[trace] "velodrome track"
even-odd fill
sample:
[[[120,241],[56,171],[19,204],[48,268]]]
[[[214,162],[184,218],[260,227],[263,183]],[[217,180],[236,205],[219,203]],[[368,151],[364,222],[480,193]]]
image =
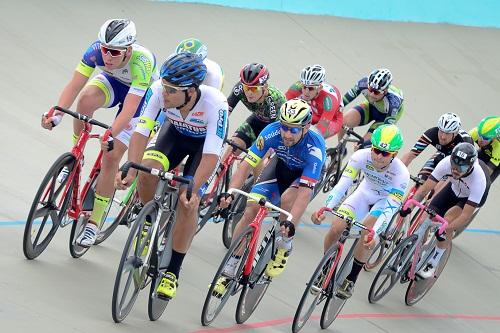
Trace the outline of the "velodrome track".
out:
[[[41,114],[54,104],[87,46],[96,39],[98,28],[109,17],[131,17],[137,25],[139,42],[154,51],[161,62],[173,51],[179,40],[191,36],[200,37],[209,47],[209,57],[222,64],[226,75],[225,93],[229,92],[243,64],[254,61],[266,62],[271,72],[271,82],[284,90],[297,78],[301,68],[311,63],[322,63],[327,69],[327,79],[345,92],[355,81],[376,67],[387,66],[393,71],[396,85],[402,88],[405,94],[406,113],[400,122],[408,150],[422,131],[434,125],[439,115],[448,111],[459,112],[467,129],[487,115],[496,113],[500,85],[499,46],[500,30],[438,25],[376,22],[231,9],[219,7],[134,1],[47,1],[0,2],[0,39],[2,46],[0,57],[1,166],[0,171],[0,332],[160,332],[289,332],[292,318],[306,282],[321,255],[325,228],[312,228],[307,217],[294,242],[295,250],[285,273],[273,283],[261,304],[246,325],[236,326],[234,320],[235,301],[230,301],[211,328],[202,328],[199,318],[207,287],[225,251],[220,239],[221,225],[208,225],[194,241],[182,271],[178,295],[158,322],[148,322],[146,292],[140,295],[134,309],[123,324],[113,324],[110,313],[112,288],[127,229],[121,227],[104,245],[93,248],[80,260],[71,259],[67,247],[69,228],[60,230],[47,250],[35,261],[27,261],[22,254],[22,238],[24,221],[39,183],[54,159],[69,148],[71,125],[68,118],[52,132],[42,130],[39,124]],[[499,214],[500,190],[498,182],[491,189],[488,201],[472,226],[478,232],[466,232],[457,240],[445,271],[429,295],[414,307],[404,306],[404,288],[397,288],[377,305],[369,305],[366,297],[374,273],[362,273],[354,295],[330,330],[338,332],[498,332],[500,328],[500,237]],[[241,106],[232,114],[231,125],[233,129],[249,114]],[[98,120],[111,122],[114,112],[101,110],[95,115]],[[320,332],[318,320],[311,320],[304,332]],[[310,206],[306,215],[321,206],[324,196],[320,196]],[[426,160],[422,156],[412,166],[413,173]],[[92,164],[95,150],[87,155],[87,166]]]

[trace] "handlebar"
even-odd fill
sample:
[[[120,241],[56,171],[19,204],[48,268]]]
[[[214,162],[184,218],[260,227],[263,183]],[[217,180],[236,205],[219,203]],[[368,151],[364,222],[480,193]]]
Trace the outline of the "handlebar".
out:
[[[289,212],[282,209],[281,208],[274,205],[267,201],[263,198],[262,197],[259,201],[260,205],[265,207],[279,212],[287,216],[287,221],[291,222],[293,218],[293,217]],[[256,199],[248,193],[235,188],[231,188],[228,192],[230,194],[234,193],[234,192],[244,196],[251,199]]]
[[[145,166],[144,165],[129,161],[128,161],[120,168],[121,174],[121,179],[124,179],[127,175],[130,168],[133,168],[156,176],[163,180],[168,180],[166,181],[174,180],[188,185],[186,196],[187,199],[190,200],[192,195],[192,190],[193,184],[192,180],[181,176],[178,176],[172,173],[158,169]]]
[[[439,215],[433,210],[431,209],[427,206],[412,198],[406,201],[403,208],[404,210],[408,209],[410,204],[412,204],[422,209],[431,216],[431,218],[435,220],[440,223],[441,223],[441,227],[439,229],[439,235],[442,235],[445,231],[448,225],[448,221]]]
[[[424,180],[417,176],[414,176],[410,175],[411,180],[415,182],[416,184],[420,186],[421,185],[425,182]]]
[[[54,106],[49,112],[47,115],[48,119],[49,118],[53,116],[55,110],[68,114],[74,117],[75,118],[90,124],[106,129],[110,129],[112,127],[108,125],[107,125],[92,118],[86,115],[81,114],[64,108],[58,106]]]
[[[345,216],[330,208],[326,207],[322,207],[319,211],[319,215],[323,215],[326,211],[344,220],[350,225],[354,225],[360,228],[369,232],[368,237],[368,241],[369,241],[373,240],[375,233],[375,231],[371,228],[367,227],[360,223],[354,220],[350,217],[349,216]]]
[[[356,133],[353,129],[344,125],[343,124],[343,129],[345,130],[347,135],[353,136],[357,139],[345,138],[346,141],[353,142],[357,142],[362,143],[364,142],[364,138],[360,135]]]
[[[248,153],[248,149],[242,147],[235,143],[231,140],[230,139],[226,139],[223,141],[233,147],[233,152],[237,150],[240,150],[246,153]]]

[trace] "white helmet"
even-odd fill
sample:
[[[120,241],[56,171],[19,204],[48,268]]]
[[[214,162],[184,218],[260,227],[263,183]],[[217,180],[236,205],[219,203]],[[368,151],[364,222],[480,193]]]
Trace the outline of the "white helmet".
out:
[[[303,69],[300,76],[300,80],[303,85],[308,86],[315,86],[319,85],[323,83],[325,79],[326,72],[324,67],[318,64],[313,64],[315,65],[308,66]]]
[[[377,69],[372,72],[369,76],[368,82],[368,86],[377,91],[383,91],[387,89],[392,82],[393,78],[391,73],[389,69],[384,68],[380,68],[382,69]]]
[[[437,125],[439,129],[440,130],[445,133],[458,133],[461,127],[461,121],[459,117],[459,116],[454,113],[449,112],[440,116]]]
[[[130,20],[126,19],[112,19],[107,21],[102,25],[98,34],[98,38],[101,43],[108,46],[115,47],[126,47],[132,45],[136,40],[136,28],[134,22]]]

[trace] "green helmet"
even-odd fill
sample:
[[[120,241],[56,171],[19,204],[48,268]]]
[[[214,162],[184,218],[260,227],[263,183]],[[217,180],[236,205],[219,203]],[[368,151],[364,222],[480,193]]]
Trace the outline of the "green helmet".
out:
[[[396,125],[390,124],[385,124],[378,127],[373,133],[371,140],[372,145],[378,149],[383,151],[392,152],[397,152],[402,148],[403,144],[403,138],[400,129]]]
[[[500,117],[496,116],[489,116],[482,119],[477,128],[479,136],[480,136],[488,140],[491,140],[495,138],[499,138],[500,136]]]
[[[181,52],[187,52],[195,54],[199,56],[203,59],[204,61],[207,56],[207,51],[208,53],[207,47],[199,40],[195,38],[189,38],[184,40],[179,43],[176,49],[177,54]]]
[[[309,104],[305,101],[299,98],[295,98],[283,103],[280,109],[279,121],[284,123],[303,126],[310,123],[312,119],[312,112]]]

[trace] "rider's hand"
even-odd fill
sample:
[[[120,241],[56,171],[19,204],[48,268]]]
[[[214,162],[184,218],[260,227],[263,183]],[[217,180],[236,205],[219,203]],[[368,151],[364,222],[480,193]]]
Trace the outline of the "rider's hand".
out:
[[[179,200],[184,207],[190,210],[197,209],[198,206],[200,201],[200,196],[199,198],[198,193],[193,192],[189,201],[187,198],[187,190],[183,190],[179,197]]]
[[[122,172],[120,171],[116,174],[114,184],[116,189],[123,190],[127,189],[133,182],[135,179],[137,174],[131,170],[130,170],[127,175],[124,179],[120,178],[122,177]]]
[[[319,214],[319,211],[315,211],[317,212],[313,212],[313,214],[311,216],[311,220],[314,224],[319,225],[320,225],[325,218],[325,215],[323,214]]]
[[[371,237],[371,240],[369,234],[368,234],[364,236],[363,246],[368,250],[373,250],[376,245],[377,240],[378,236],[374,235],[376,236]]]
[[[399,213],[401,217],[405,217],[408,216],[411,212],[413,210],[409,207],[406,209],[401,209],[399,212]]]
[[[220,194],[220,195],[218,199],[219,203],[219,207],[222,209],[228,208],[234,198],[232,194],[224,193]]]
[[[62,114],[55,114],[51,117],[48,117],[48,113],[50,112],[47,112],[42,115],[41,124],[42,127],[49,130],[53,130],[51,129],[56,126],[61,122],[62,118]]]
[[[110,130],[109,130],[103,134],[100,138],[101,150],[104,152],[109,152],[113,150],[114,146],[114,141]],[[105,138],[105,137],[107,137],[106,141]]]

